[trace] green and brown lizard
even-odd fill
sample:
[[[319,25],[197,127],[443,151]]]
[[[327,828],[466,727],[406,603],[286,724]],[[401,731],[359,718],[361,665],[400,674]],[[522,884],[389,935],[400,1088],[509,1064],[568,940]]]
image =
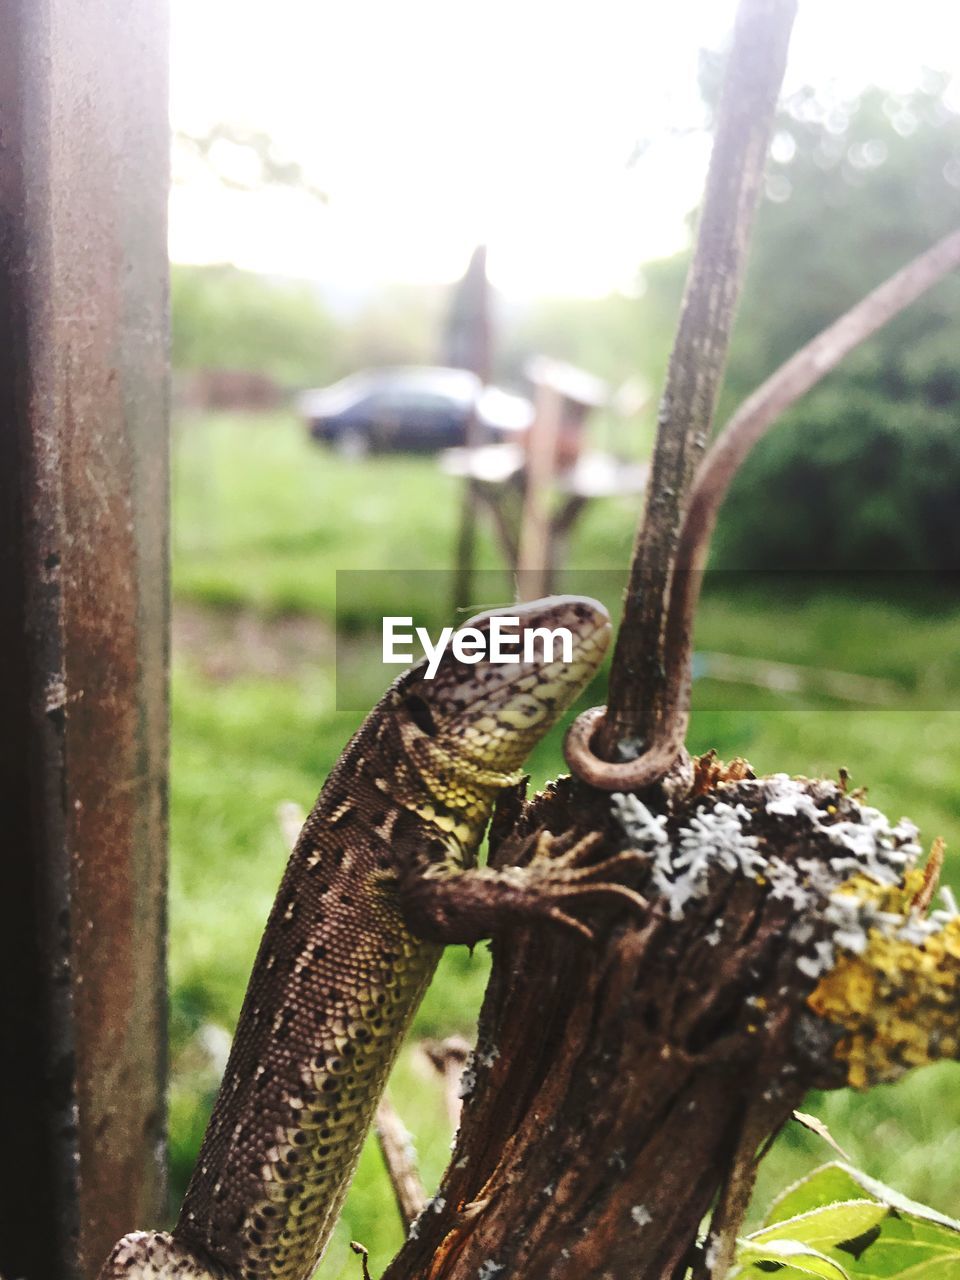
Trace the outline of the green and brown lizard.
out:
[[[513,924],[544,918],[575,926],[574,905],[617,895],[644,904],[630,888],[604,880],[629,854],[589,867],[540,854],[524,867],[477,868],[476,855],[497,795],[518,781],[525,756],[593,677],[609,642],[610,624],[602,605],[586,598],[557,597],[496,612],[519,617],[521,628],[569,629],[573,641],[568,660],[467,665],[447,650],[432,681],[421,663],[399,678],[364,722],[333,769],[291,855],[255,961],[225,1075],[174,1233],[138,1232],[121,1239],[104,1265],[100,1280],[304,1280],[312,1274],[333,1228],[391,1065],[446,942],[472,942]],[[491,612],[468,624],[488,631]]]

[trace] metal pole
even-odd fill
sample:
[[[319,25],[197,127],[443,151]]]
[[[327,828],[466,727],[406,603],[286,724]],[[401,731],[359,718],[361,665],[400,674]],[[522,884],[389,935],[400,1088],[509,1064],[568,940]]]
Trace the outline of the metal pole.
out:
[[[90,1277],[115,1238],[133,1226],[155,1224],[162,1208],[165,1047],[164,955],[167,717],[167,286],[165,214],[168,161],[166,0],[0,0],[0,749],[6,843],[0,873],[0,1274],[39,1280]]]

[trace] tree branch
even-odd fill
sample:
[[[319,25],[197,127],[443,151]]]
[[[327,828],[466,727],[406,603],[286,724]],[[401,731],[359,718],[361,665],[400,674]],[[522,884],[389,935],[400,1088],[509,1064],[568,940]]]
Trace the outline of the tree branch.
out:
[[[633,739],[650,740],[661,718],[664,687],[663,654],[665,609],[686,492],[697,460],[706,444],[725,363],[735,307],[741,288],[748,242],[758,198],[797,0],[741,0],[717,118],[716,132],[698,234],[660,410],[657,444],[652,465],[645,515],[636,544],[611,674],[608,709],[597,748],[606,759],[614,758],[617,743]]]
[[[386,1095],[381,1100],[376,1113],[375,1131],[403,1224],[406,1229],[423,1210],[427,1199],[420,1177],[411,1137],[391,1101]]]
[[[421,1216],[382,1280],[456,1280],[516,1276],[529,1280],[577,1280],[583,1276],[630,1276],[632,1280],[676,1280],[692,1269],[698,1280],[717,1280],[729,1263],[760,1153],[811,1088],[860,1087],[896,1079],[912,1066],[958,1056],[957,1012],[960,1007],[960,918],[952,902],[926,916],[933,878],[916,867],[920,851],[912,823],[892,824],[833,782],[751,777],[742,762],[728,769],[711,759],[698,763],[693,789],[674,806],[648,808],[635,796],[615,802],[566,780],[525,806],[509,835],[492,834],[492,864],[522,862],[534,831],[602,835],[598,858],[628,843],[649,858],[633,881],[652,904],[646,920],[612,914],[589,946],[558,931],[514,930],[497,937],[476,1052],[463,1080],[467,1099],[453,1157],[429,1212]],[[705,1241],[700,1226],[713,1203],[717,1206]]]

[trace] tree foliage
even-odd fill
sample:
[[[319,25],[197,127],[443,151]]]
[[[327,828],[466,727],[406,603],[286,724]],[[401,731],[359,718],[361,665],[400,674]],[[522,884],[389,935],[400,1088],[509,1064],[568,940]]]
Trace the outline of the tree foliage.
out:
[[[309,385],[327,381],[341,371],[341,335],[315,289],[304,282],[270,279],[227,265],[199,266],[174,264],[171,271],[172,361],[177,371],[207,368],[242,369],[266,374],[287,385]]]
[[[960,563],[960,529],[954,516],[960,481],[960,281],[954,276],[924,297],[841,366],[758,447],[737,481],[718,529],[717,561],[730,568],[955,569]],[[960,215],[960,117],[945,104],[943,82],[931,76],[923,88],[897,97],[870,88],[855,102],[826,101],[806,89],[789,100],[781,112],[767,185],[768,199],[758,221],[741,316],[730,364],[724,405],[729,410],[801,345],[899,266],[956,226]]]
[[[756,448],[725,506],[715,540],[714,563],[729,568],[956,568],[960,563],[960,525],[954,515],[960,483],[960,279],[939,285],[845,362]],[[753,238],[749,271],[735,331],[718,423],[786,359],[877,284],[960,222],[960,116],[950,107],[945,79],[929,73],[918,90],[897,96],[872,87],[852,101],[805,87],[780,107],[764,200]],[[643,266],[639,299],[547,300],[511,323],[505,355],[516,369],[530,348],[549,350],[619,382],[638,370],[653,386],[660,385],[683,288],[687,253]],[[715,101],[722,59],[704,57],[700,85],[706,102]]]

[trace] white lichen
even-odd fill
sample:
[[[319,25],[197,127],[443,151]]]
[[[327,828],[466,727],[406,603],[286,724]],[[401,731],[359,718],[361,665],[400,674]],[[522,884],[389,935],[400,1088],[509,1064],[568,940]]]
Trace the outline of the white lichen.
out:
[[[633,793],[612,793],[611,804],[615,816],[634,846],[643,851],[653,846],[668,844],[669,838],[666,829],[668,819],[665,815],[656,815]]]
[[[711,1233],[707,1238],[705,1242],[704,1255],[704,1262],[707,1270],[711,1275],[719,1260],[721,1241],[719,1237]]]
[[[743,826],[751,820],[748,810],[741,804],[733,806],[720,801],[714,808],[693,816],[688,825],[680,828],[674,844],[660,844],[655,851],[651,879],[668,906],[670,919],[682,920],[686,903],[707,895],[711,871],[716,865],[730,872],[755,875],[767,862],[760,853],[756,837],[744,833]]]
[[[786,900],[800,913],[815,904],[816,895],[805,886],[796,866],[787,863],[775,855],[770,858],[764,871],[765,878],[770,886],[770,896],[775,900]]]
[[[904,818],[894,825],[879,809],[844,801],[842,817],[838,812],[840,800],[836,789],[780,774],[741,787],[742,796],[752,787],[758,795],[760,811],[772,818],[792,819],[791,835],[808,825],[810,846],[832,849],[828,857],[800,856],[789,862],[766,848],[746,804],[719,802],[698,812],[671,832],[666,815],[655,814],[633,794],[614,794],[612,809],[632,846],[650,857],[650,881],[672,920],[681,920],[689,903],[705,898],[715,868],[765,883],[771,898],[792,906],[794,918],[788,929],[792,943],[804,950],[797,963],[803,975],[815,981],[834,966],[840,952],[859,956],[866,949],[871,928],[920,944],[958,914],[956,899],[946,890],[943,907],[922,918],[884,913],[854,894],[837,892],[840,886],[860,875],[882,886],[897,886],[921,853],[915,824]],[[705,941],[713,947],[722,939],[723,918],[717,918]]]
[[[458,1085],[458,1097],[463,1100],[469,1097],[477,1085],[477,1076],[474,1066],[474,1054],[470,1053],[467,1057]]]
[[[706,936],[705,940],[709,946],[717,946],[722,939],[724,927],[724,922],[722,917],[717,917],[714,921],[713,929]]]
[[[645,1205],[641,1204],[632,1207],[630,1211],[630,1216],[632,1220],[638,1227],[642,1228],[649,1224],[653,1220],[652,1215]]]
[[[818,979],[824,973],[833,968],[835,961],[835,952],[833,944],[829,939],[822,939],[815,942],[813,955],[802,955],[797,960],[797,967],[802,974],[814,980]]]

